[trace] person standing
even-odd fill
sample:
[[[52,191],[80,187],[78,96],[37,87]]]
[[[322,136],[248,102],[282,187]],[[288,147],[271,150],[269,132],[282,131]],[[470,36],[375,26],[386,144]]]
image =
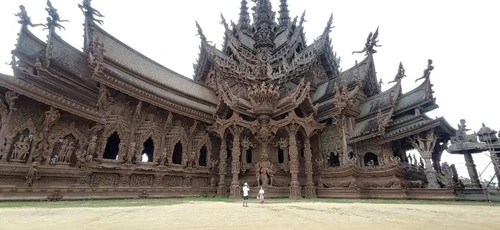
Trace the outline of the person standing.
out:
[[[242,187],[243,195],[243,207],[248,207],[248,198],[250,189],[249,188],[247,183],[245,181],[243,188]]]
[[[259,193],[259,201],[261,204],[264,203],[264,190],[261,185],[258,195]]]

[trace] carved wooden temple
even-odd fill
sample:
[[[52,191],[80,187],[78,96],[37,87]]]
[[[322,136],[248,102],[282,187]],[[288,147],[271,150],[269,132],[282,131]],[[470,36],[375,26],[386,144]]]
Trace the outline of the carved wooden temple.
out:
[[[323,33],[311,44],[305,44],[304,17],[290,19],[286,0],[281,0],[277,16],[268,0],[257,0],[250,11],[246,0],[242,0],[238,23],[222,21],[225,31],[223,48],[219,49],[207,42],[200,25],[196,24],[201,41],[199,58],[195,67],[194,80],[182,76],[139,53],[99,27],[101,13],[92,7],[89,0],[85,0],[80,7],[85,15],[83,51],[73,48],[55,32],[63,22],[52,5],[48,4],[48,39],[44,42],[33,35],[28,27],[33,25],[24,8],[19,13],[21,28],[12,59],[13,76],[0,74],[1,111],[0,147],[0,199],[57,199],[205,196],[240,197],[241,186],[245,181],[251,186],[264,186],[270,197],[308,198],[325,197],[454,199],[454,166],[441,165],[441,154],[456,131],[442,118],[431,119],[425,113],[438,107],[434,98],[430,76],[433,67],[430,59],[419,86],[403,94],[401,82],[406,73],[400,63],[392,88],[382,91],[376,75],[374,57],[378,31],[371,33],[363,50],[364,60],[342,72],[330,38],[333,17],[326,23]],[[423,158],[417,159],[406,153],[415,148]]]

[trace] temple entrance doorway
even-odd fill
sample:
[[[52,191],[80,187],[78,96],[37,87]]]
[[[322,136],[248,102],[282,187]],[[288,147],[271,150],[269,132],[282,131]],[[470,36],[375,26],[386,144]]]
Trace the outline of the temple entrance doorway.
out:
[[[203,145],[199,152],[199,156],[198,165],[201,166],[207,166],[207,152],[208,152],[206,147],[207,146]]]
[[[282,164],[283,162],[284,164],[284,150],[280,148],[278,148],[278,163]]]
[[[364,156],[364,165],[367,166],[378,166],[379,164],[378,160],[378,156],[375,154],[371,152],[367,152]]]
[[[252,148],[250,148],[246,150],[246,163],[252,163],[252,157],[253,159],[252,154]]]
[[[103,158],[106,159],[110,159],[115,160],[118,158],[120,139],[119,134],[116,132],[115,132],[109,136],[107,140],[106,146],[103,154]]]
[[[153,162],[154,144],[154,143],[151,137],[149,137],[143,144],[144,149],[143,150],[143,155],[145,155],[142,159],[143,162]]]
[[[328,163],[330,167],[336,167],[340,166],[340,159],[338,154],[333,152],[330,152],[330,157],[329,155]]]
[[[172,157],[172,163],[175,164],[182,164],[182,157],[183,147],[181,143],[180,144],[180,140],[179,142],[177,142],[174,148],[173,154]]]

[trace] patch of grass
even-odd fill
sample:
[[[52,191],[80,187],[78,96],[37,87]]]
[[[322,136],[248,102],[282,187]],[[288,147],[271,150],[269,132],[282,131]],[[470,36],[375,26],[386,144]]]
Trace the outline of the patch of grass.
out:
[[[110,207],[128,207],[149,206],[153,206],[172,205],[184,203],[187,201],[183,199],[114,199],[112,200],[87,200],[65,201],[54,202],[42,201],[12,201],[0,202],[0,208],[58,208],[81,207],[95,208]]]
[[[115,207],[129,207],[152,206],[161,206],[182,204],[195,201],[235,203],[243,201],[239,198],[233,199],[218,197],[187,197],[185,198],[175,198],[141,199],[118,199],[96,200],[61,201],[57,202],[39,201],[10,201],[0,202],[0,208],[66,208],[79,207],[92,208]],[[468,201],[455,201],[433,200],[410,200],[388,199],[340,199],[326,198],[310,199],[292,200],[284,198],[279,198],[277,199],[266,199],[266,203],[276,204],[281,203],[285,204],[288,203],[357,203],[380,204],[421,204],[430,205],[434,204],[439,205],[465,205],[488,206],[500,206],[500,202]],[[249,203],[254,203],[251,199]]]

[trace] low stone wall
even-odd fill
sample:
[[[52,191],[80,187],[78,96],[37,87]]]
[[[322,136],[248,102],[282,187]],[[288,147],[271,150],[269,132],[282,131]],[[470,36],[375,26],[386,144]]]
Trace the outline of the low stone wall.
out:
[[[316,193],[318,198],[350,198],[373,199],[411,199],[434,200],[455,200],[456,198],[453,189],[409,189],[387,188],[358,189],[338,188],[318,188]]]
[[[4,201],[9,200],[38,200],[42,201],[47,200],[51,201],[66,200],[102,199],[119,199],[142,198],[176,198],[196,196],[212,197],[217,195],[216,188],[209,187],[203,188],[180,187],[170,188],[135,187],[60,187],[20,188],[13,186],[0,186],[0,200]]]

